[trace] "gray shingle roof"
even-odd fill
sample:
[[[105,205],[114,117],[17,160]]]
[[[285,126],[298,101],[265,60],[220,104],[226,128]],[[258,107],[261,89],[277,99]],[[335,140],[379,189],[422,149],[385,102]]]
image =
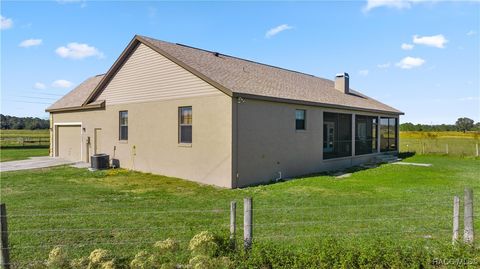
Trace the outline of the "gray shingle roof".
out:
[[[87,79],[79,85],[57,101],[47,108],[47,110],[53,110],[67,108],[72,108],[81,107],[88,97],[92,91],[93,91],[104,76],[103,73],[102,75],[98,75],[91,77]]]
[[[398,110],[351,89],[351,94],[346,94],[335,89],[333,81],[302,73],[238,58],[184,45],[166,42],[143,36],[136,36],[131,44],[138,40],[162,53],[163,52],[174,58],[176,62],[183,66],[194,70],[197,74],[201,74],[216,85],[226,88],[234,94],[256,97],[265,97],[273,100],[298,102],[302,103],[354,108],[362,110],[380,111],[397,114],[403,114]],[[103,76],[97,76],[88,79],[47,109],[75,106],[85,103],[88,96],[99,96],[92,93]],[[101,92],[100,88],[95,90]],[[107,84],[103,83],[99,87]]]

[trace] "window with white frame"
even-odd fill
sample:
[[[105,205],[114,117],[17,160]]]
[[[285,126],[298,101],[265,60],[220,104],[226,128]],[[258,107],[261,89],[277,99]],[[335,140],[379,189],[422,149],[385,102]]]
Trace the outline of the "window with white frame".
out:
[[[192,108],[193,107],[190,106],[186,107],[179,107],[179,143],[183,143],[190,144],[192,143]]]
[[[119,111],[119,140],[128,140],[128,111]]]

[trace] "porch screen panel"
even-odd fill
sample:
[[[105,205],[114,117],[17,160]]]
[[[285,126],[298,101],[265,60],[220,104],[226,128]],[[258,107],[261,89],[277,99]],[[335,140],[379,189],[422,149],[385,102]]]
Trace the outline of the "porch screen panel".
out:
[[[324,115],[323,138],[323,158],[327,159],[351,156],[352,152],[351,146],[352,140],[352,124],[351,122],[352,118],[351,114],[335,113],[331,113],[325,112]]]
[[[356,115],[355,120],[356,118],[355,127],[355,155],[369,154],[372,153],[377,152],[377,117],[365,116],[360,115]]]
[[[381,145],[380,149],[382,152],[393,151],[397,150],[397,130],[398,126],[397,119],[395,118],[382,117],[380,120],[380,125]]]

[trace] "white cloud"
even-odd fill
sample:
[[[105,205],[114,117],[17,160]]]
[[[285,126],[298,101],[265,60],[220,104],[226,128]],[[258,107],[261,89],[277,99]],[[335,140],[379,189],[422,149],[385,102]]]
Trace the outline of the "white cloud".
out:
[[[286,24],[282,24],[267,31],[265,35],[266,38],[270,38],[278,34],[283,31],[291,29],[293,29],[294,28]]]
[[[41,44],[42,44],[42,39],[28,39],[23,41],[18,45],[21,47],[23,47],[27,48],[33,46],[37,46]]]
[[[157,17],[158,10],[156,8],[152,7],[148,7],[147,14],[149,18],[153,19]]]
[[[363,12],[368,12],[373,9],[382,7],[400,9],[407,9],[411,8],[414,4],[428,3],[432,4],[441,1],[450,1],[448,0],[366,0],[366,5],[362,8]],[[459,1],[457,0],[451,0],[452,2],[455,1]],[[473,1],[479,1],[477,0],[470,0]]]
[[[57,3],[62,4],[81,3],[80,7],[82,8],[86,7],[86,1],[84,0],[57,0]]]
[[[422,36],[414,35],[413,38],[413,43],[418,44],[435,47],[440,48],[444,48],[446,43],[449,41],[442,35],[440,33],[439,35],[429,36]]]
[[[363,12],[367,12],[375,8],[382,7],[394,8],[399,9],[410,8],[413,1],[405,0],[367,0],[367,4],[363,7]]]
[[[468,36],[472,36],[477,34],[477,32],[473,30],[471,30],[465,34]]]
[[[399,62],[395,65],[403,69],[410,69],[421,66],[422,65],[425,63],[425,60],[420,58],[409,57],[405,57]]]
[[[363,76],[367,76],[369,74],[369,70],[365,69],[363,70],[359,70],[359,75]]]
[[[404,42],[401,46],[401,49],[406,50],[412,50],[414,47],[414,45],[405,43]]]
[[[480,97],[476,96],[477,97],[473,96],[468,96],[470,97],[465,97],[457,99],[460,101],[475,101],[480,100]]]
[[[57,80],[52,83],[52,87],[59,88],[69,88],[74,84],[71,82],[66,80],[60,79],[61,80]]]
[[[55,52],[62,58],[79,59],[95,56],[99,58],[103,58],[104,57],[102,52],[101,52],[96,48],[87,44],[83,44],[75,42],[71,42],[73,43],[69,43],[66,47],[64,46],[57,48]]]
[[[377,67],[382,69],[389,68],[391,65],[391,63],[387,62],[389,63],[379,64],[378,63]]]
[[[13,25],[13,20],[11,18],[7,18],[0,15],[0,29],[3,30],[11,28]]]
[[[34,88],[37,89],[43,90],[46,89],[46,85],[45,84],[40,82],[36,82],[34,85]]]

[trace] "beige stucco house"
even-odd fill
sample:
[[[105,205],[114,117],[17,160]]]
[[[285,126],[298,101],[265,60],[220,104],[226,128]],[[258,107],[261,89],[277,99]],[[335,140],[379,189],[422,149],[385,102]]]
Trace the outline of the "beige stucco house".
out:
[[[123,168],[176,177],[229,188],[241,187],[364,163],[382,154],[396,152],[398,145],[398,127],[400,111],[350,89],[348,73],[338,74],[333,81],[306,74],[183,45],[166,42],[136,35],[107,73],[89,78],[48,108],[51,121],[51,155],[88,163],[92,154],[105,153]]]

